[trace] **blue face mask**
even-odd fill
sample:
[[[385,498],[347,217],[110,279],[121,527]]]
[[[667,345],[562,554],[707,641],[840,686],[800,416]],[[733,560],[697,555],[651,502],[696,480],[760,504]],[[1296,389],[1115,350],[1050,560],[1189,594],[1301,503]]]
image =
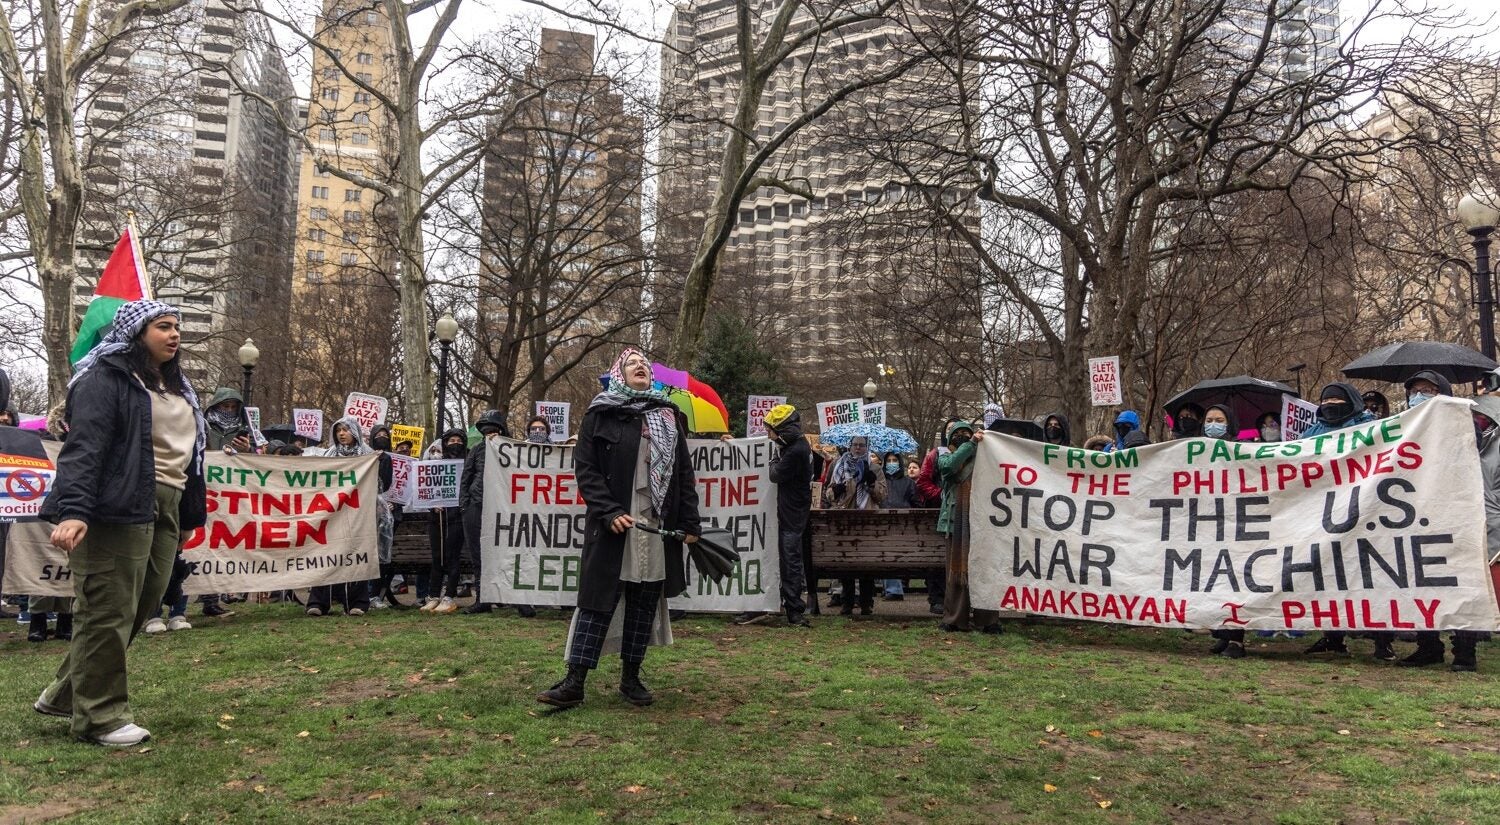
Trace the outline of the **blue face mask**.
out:
[[[889,475],[894,475],[899,473],[901,469],[901,465],[899,463],[891,462],[887,462],[884,466],[885,472]]]
[[[1425,393],[1418,393],[1408,397],[1408,409],[1413,408],[1426,401],[1431,399],[1433,395]]]
[[[1205,436],[1212,438],[1224,438],[1227,434],[1227,423],[1211,422],[1203,424],[1203,432]]]

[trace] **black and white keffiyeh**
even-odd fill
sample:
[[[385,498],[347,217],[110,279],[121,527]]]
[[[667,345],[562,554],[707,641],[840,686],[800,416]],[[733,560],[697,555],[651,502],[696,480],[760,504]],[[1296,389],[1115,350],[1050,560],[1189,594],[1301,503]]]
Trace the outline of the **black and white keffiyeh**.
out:
[[[627,348],[618,356],[610,370],[608,388],[594,397],[589,406],[589,411],[601,408],[616,408],[642,414],[642,434],[649,442],[648,470],[650,491],[654,514],[660,518],[670,481],[677,440],[677,422],[674,407],[666,394],[654,387],[649,390],[634,390],[625,382],[624,363],[630,355],[645,355],[635,348]]]

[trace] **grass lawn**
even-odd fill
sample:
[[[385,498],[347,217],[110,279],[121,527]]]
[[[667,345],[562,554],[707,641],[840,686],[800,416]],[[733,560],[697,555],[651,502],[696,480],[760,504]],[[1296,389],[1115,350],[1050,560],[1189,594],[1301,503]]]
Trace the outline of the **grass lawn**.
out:
[[[554,610],[528,621],[510,614],[468,617],[382,611],[368,617],[305,619],[291,606],[237,606],[238,616],[139,641],[132,650],[132,701],[138,721],[155,734],[148,746],[117,752],[71,742],[65,721],[36,715],[29,707],[63,654],[61,643],[28,644],[22,632],[0,633],[4,694],[0,715],[0,822],[648,822],[701,823],[758,822],[1500,822],[1500,644],[1481,644],[1479,674],[1404,670],[1371,660],[1368,641],[1354,641],[1354,659],[1305,661],[1298,642],[1251,643],[1251,657],[1237,662],[1210,657],[1205,636],[1084,624],[1012,623],[1007,635],[941,634],[927,618],[851,620],[824,615],[810,632],[774,626],[735,627],[722,617],[691,616],[675,624],[676,646],[649,654],[644,676],[659,698],[651,708],[630,707],[614,691],[619,661],[607,661],[590,682],[588,703],[570,712],[549,712],[532,697],[560,677],[565,619]]]

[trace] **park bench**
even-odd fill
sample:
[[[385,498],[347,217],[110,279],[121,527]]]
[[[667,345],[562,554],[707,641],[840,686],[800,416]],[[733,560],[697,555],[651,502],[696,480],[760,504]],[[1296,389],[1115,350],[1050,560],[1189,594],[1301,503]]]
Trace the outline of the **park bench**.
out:
[[[815,510],[811,512],[806,550],[809,583],[813,598],[813,613],[820,613],[817,582],[821,578],[872,576],[879,578],[924,578],[946,566],[947,538],[936,532],[938,509],[928,509],[836,510]]]

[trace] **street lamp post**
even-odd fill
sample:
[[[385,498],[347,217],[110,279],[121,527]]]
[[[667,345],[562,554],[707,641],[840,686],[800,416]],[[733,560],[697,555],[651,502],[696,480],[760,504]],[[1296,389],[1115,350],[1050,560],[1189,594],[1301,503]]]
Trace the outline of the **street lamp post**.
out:
[[[252,406],[252,376],[260,356],[260,352],[251,338],[247,338],[243,345],[238,349],[238,358],[243,370],[242,389],[243,406]]]
[[[1475,267],[1473,271],[1475,299],[1479,313],[1479,334],[1481,351],[1492,360],[1497,355],[1494,328],[1494,308],[1495,300],[1489,258],[1490,237],[1496,225],[1500,223],[1500,209],[1495,206],[1497,199],[1493,193],[1483,192],[1478,194],[1470,194],[1461,199],[1457,207],[1458,218],[1472,238],[1475,255]]]
[[[1288,367],[1287,370],[1295,376],[1297,392],[1299,398],[1303,398],[1303,387],[1301,373],[1306,367],[1307,363],[1298,363]]]
[[[862,388],[864,396],[863,403],[870,404],[874,402],[878,387],[872,379],[868,377]]]
[[[446,397],[450,349],[457,336],[459,325],[450,313],[444,313],[435,324],[436,335],[441,345],[437,403],[437,428],[440,434],[445,428],[446,420]]]

